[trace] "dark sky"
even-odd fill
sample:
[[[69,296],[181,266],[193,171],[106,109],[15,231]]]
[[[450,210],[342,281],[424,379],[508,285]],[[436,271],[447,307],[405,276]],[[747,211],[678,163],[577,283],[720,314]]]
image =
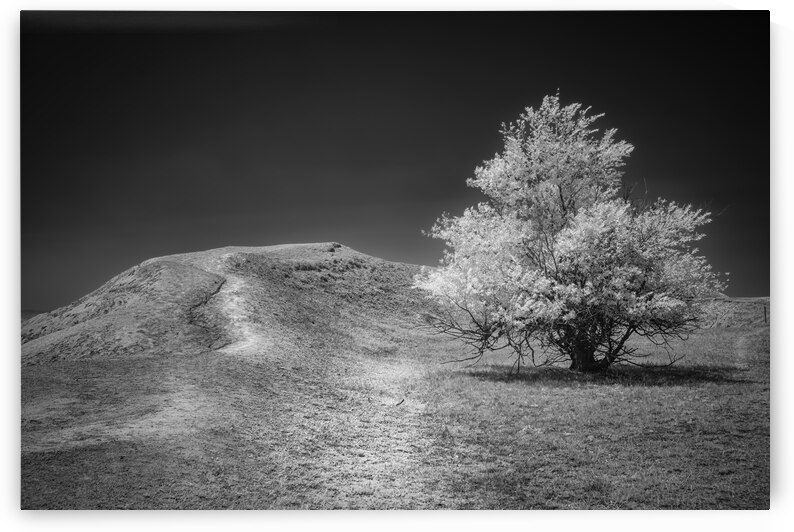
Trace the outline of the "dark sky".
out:
[[[649,195],[708,207],[719,214],[701,246],[717,271],[731,271],[729,296],[769,295],[770,218],[769,95],[769,16],[768,12],[639,13],[289,14],[23,12],[21,18],[21,223],[23,308],[45,310],[64,305],[92,290],[120,271],[154,256],[232,245],[263,245],[334,240],[374,256],[406,262],[436,265],[443,245],[420,234],[444,211],[458,214],[482,198],[464,184],[475,168],[500,149],[499,126],[559,89],[563,104],[580,102],[607,116],[600,121],[637,147],[627,166],[626,181],[647,188]]]

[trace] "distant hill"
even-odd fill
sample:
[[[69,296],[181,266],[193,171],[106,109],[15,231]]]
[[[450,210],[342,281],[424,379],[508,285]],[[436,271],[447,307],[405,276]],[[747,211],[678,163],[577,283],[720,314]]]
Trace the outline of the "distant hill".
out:
[[[22,364],[38,364],[61,360],[104,359],[165,355],[171,353],[192,354],[214,350],[254,357],[267,356],[267,352],[278,349],[297,350],[311,345],[312,340],[329,333],[348,334],[355,329],[376,327],[378,321],[409,320],[428,305],[421,293],[411,287],[412,276],[420,270],[418,266],[390,262],[363,254],[337,243],[317,243],[256,247],[230,247],[150,259],[114,277],[97,290],[64,307],[31,317],[22,326]]]

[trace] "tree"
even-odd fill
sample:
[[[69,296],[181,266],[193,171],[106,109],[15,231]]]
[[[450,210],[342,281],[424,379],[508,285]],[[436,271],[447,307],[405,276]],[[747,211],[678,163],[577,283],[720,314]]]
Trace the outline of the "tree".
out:
[[[673,338],[683,338],[695,328],[703,311],[703,298],[715,295],[725,287],[694,245],[704,235],[698,230],[710,221],[711,213],[663,200],[642,204],[621,193],[623,167],[634,146],[616,138],[614,128],[602,132],[592,126],[602,115],[592,115],[578,103],[562,107],[558,96],[546,96],[537,109],[527,108],[515,123],[502,126],[504,149],[477,169],[467,184],[482,191],[489,200],[467,209],[460,217],[441,216],[428,235],[447,242],[439,268],[424,268],[414,282],[440,304],[441,311],[428,320],[438,331],[457,337],[475,348],[474,361],[490,350],[512,349],[516,356],[515,369],[528,360],[535,366],[569,361],[572,370],[588,372],[603,370],[611,364],[641,356],[627,341],[634,335],[665,345]]]

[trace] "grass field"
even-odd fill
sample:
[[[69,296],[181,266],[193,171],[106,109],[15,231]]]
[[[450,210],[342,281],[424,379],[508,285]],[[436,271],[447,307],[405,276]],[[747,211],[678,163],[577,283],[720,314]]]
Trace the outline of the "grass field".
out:
[[[211,353],[117,360],[80,360],[22,367],[22,508],[253,508],[690,509],[769,508],[769,328],[757,317],[764,300],[748,301],[737,314],[675,347],[687,356],[675,366],[662,369],[616,368],[605,375],[578,375],[563,369],[524,369],[519,377],[506,375],[513,361],[494,354],[475,367],[441,363],[461,356],[461,346],[414,328],[372,323],[360,329],[338,315],[336,326],[309,336],[302,348],[251,358]]]

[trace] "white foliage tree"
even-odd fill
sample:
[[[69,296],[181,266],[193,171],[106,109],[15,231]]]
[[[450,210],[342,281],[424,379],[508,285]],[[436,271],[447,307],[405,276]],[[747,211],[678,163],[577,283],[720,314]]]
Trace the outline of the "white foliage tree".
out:
[[[557,96],[546,96],[538,109],[527,108],[515,124],[503,125],[504,150],[475,170],[475,176],[466,182],[484,193],[490,200],[466,210],[461,217],[442,216],[429,234],[447,243],[440,268],[422,270],[415,283],[441,304],[442,313],[429,319],[439,331],[461,338],[475,348],[474,360],[486,351],[507,348],[516,352],[516,369],[529,358],[535,366],[569,360],[571,370],[598,371],[615,362],[640,355],[626,341],[635,334],[661,344],[690,333],[702,312],[701,301],[725,288],[694,244],[704,235],[698,230],[710,221],[710,213],[662,200],[640,207],[620,194],[622,169],[634,146],[615,139],[616,129],[601,132],[592,124],[603,115],[592,115],[578,103],[562,107]]]

